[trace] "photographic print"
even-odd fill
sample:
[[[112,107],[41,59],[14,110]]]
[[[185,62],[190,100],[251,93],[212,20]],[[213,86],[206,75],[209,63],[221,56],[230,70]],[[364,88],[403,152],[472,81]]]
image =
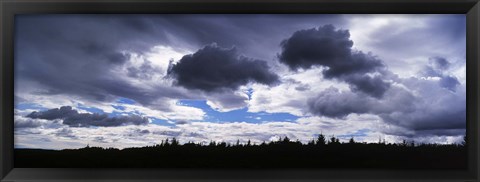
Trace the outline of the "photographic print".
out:
[[[141,14],[112,14],[108,15],[82,14],[26,14],[15,16],[14,61],[15,107],[14,112],[15,168],[55,167],[66,168],[86,167],[205,168],[277,168],[374,169],[467,169],[466,129],[466,19],[464,14],[361,14]]]

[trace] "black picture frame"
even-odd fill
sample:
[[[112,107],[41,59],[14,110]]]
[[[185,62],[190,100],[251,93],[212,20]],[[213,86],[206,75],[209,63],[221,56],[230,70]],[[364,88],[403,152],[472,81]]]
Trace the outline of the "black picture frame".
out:
[[[107,0],[98,1],[84,0],[2,0],[0,4],[1,20],[0,56],[1,54],[0,97],[1,102],[0,111],[0,181],[118,181],[213,181],[333,181],[370,181],[374,180],[387,181],[479,181],[479,133],[478,115],[480,111],[479,92],[479,56],[480,4],[478,0],[298,0],[249,0],[245,1],[237,0]],[[14,20],[16,14],[33,14],[49,13],[84,14],[107,14],[186,13],[192,14],[201,13],[215,14],[220,13],[281,13],[360,14],[465,14],[467,19],[467,116],[468,171],[451,171],[447,170],[437,171],[395,170],[343,170],[297,169],[259,170],[248,169],[223,170],[189,169],[80,169],[71,168],[67,169],[51,168],[14,168],[13,146],[14,82],[13,70],[14,54]]]

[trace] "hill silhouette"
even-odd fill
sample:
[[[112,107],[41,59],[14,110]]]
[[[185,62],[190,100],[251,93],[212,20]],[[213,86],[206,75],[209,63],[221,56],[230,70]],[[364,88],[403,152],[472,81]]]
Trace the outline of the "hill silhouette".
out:
[[[358,143],[352,138],[347,143],[341,143],[338,138],[333,137],[327,138],[322,134],[316,139],[304,144],[298,141],[292,141],[286,137],[276,141],[254,145],[249,141],[244,144],[237,143],[233,144],[222,142],[218,143],[213,141],[206,145],[190,142],[181,145],[175,138],[166,140],[157,145],[137,148],[126,148],[121,150],[114,148],[87,147],[78,149],[51,150],[33,149],[15,149],[15,156],[14,163],[16,168],[34,168],[38,167],[47,168],[90,168],[94,167],[103,168],[138,168],[328,168],[357,169],[361,168],[396,169],[467,169],[467,154],[465,142],[461,144],[450,144],[446,145],[434,144],[417,144],[405,141],[401,143],[387,143],[380,141],[376,143]]]

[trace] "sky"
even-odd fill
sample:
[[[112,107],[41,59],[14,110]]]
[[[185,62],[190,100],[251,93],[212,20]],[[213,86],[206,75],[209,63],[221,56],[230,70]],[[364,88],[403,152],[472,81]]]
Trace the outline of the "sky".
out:
[[[167,138],[176,138],[181,142],[207,143],[214,141],[231,143],[252,141],[257,144],[285,137],[306,143],[319,135],[334,136],[345,142],[352,137],[359,142],[375,142],[382,140],[389,142],[414,141],[418,143],[433,143],[444,144],[461,142],[466,129],[466,15],[380,15],[314,15],[287,14],[213,15],[17,15],[15,21],[15,148],[63,149],[90,146],[125,148],[159,144]]]

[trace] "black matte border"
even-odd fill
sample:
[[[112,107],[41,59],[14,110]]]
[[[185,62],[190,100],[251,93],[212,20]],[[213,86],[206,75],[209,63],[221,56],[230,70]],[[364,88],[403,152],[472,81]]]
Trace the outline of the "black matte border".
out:
[[[480,13],[478,0],[301,0],[297,1],[293,0],[182,0],[102,0],[98,1],[88,0],[0,0],[0,40],[0,56],[2,60],[1,64],[0,85],[0,181],[100,181],[199,181],[333,181],[405,181],[409,180],[434,181],[479,181],[479,156],[480,146],[478,142],[480,129],[478,122],[478,114],[480,110],[479,95],[479,47]],[[323,170],[301,169],[259,170],[216,170],[194,169],[183,170],[177,169],[79,169],[13,168],[13,105],[14,91],[13,82],[14,14],[34,14],[47,13],[86,14],[121,14],[125,13],[134,14],[159,13],[207,13],[211,14],[222,13],[247,13],[251,14],[282,13],[359,14],[435,14],[466,14],[467,18],[467,137],[469,164],[468,171],[431,171],[385,170]]]

